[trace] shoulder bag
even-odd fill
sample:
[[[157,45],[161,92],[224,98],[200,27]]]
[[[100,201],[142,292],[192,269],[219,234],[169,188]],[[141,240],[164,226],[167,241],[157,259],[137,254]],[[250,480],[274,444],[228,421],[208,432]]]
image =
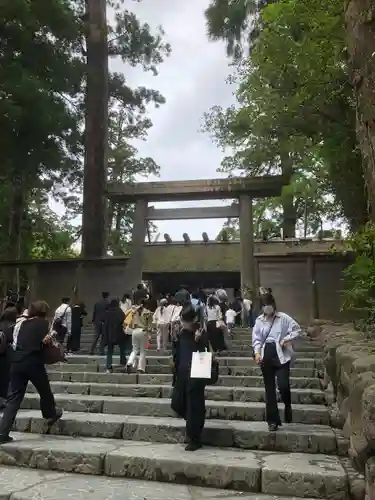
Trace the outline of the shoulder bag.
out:
[[[265,337],[262,345],[261,348],[262,349],[266,342],[272,330],[273,325],[276,317],[276,315],[274,315],[274,316],[271,323],[270,327]],[[253,357],[255,360],[255,353],[253,349]]]

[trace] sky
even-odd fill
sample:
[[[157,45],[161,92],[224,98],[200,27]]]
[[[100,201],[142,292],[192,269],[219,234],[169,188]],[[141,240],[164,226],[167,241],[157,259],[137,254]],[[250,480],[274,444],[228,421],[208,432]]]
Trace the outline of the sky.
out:
[[[139,156],[151,156],[160,167],[160,181],[210,178],[221,177],[217,170],[224,155],[207,134],[200,132],[204,113],[216,104],[226,107],[234,103],[234,88],[225,82],[230,70],[224,43],[208,41],[204,12],[210,0],[144,0],[140,3],[132,2],[132,8],[142,22],[146,22],[153,28],[161,25],[165,32],[165,39],[171,44],[172,53],[159,68],[158,76],[143,72],[141,68],[130,68],[119,61],[111,62],[111,69],[125,73],[129,84],[133,87],[142,86],[154,88],[160,91],[166,99],[166,104],[157,109],[150,106],[149,115],[154,124],[145,142],[139,141],[135,144],[139,151]],[[158,221],[157,226],[161,242],[164,233],[168,233],[174,241],[182,240],[182,233],[187,232],[192,240],[201,239],[202,232],[207,232],[209,237],[214,239],[222,227],[224,219],[210,220]],[[166,203],[153,204],[155,207],[212,206],[225,203],[219,201]],[[149,178],[145,180],[159,180]]]
[[[226,82],[231,70],[224,43],[208,41],[204,11],[210,0],[143,0],[130,2],[132,10],[142,22],[148,23],[154,29],[161,25],[165,32],[164,40],[170,43],[172,50],[171,54],[159,67],[157,76],[143,71],[141,67],[133,68],[123,63],[120,59],[110,60],[110,70],[125,73],[128,85],[132,87],[144,86],[158,90],[166,99],[166,103],[158,108],[150,105],[148,111],[154,126],[149,130],[147,140],[134,142],[140,157],[152,157],[160,167],[160,176],[138,179],[143,181],[203,179],[225,177],[217,172],[224,154],[213,142],[209,135],[201,132],[204,113],[216,104],[226,108],[235,102],[235,88]],[[226,219],[201,219],[203,220],[161,221],[156,222],[157,230],[152,239],[159,233],[158,241],[164,241],[163,234],[168,233],[174,241],[183,241],[182,234],[187,232],[192,240],[201,240],[203,231],[207,233],[210,239],[215,239]],[[220,206],[231,203],[231,200],[224,201],[209,201],[153,203],[156,208],[168,208],[190,206]],[[53,210],[61,215],[65,212],[63,206],[51,200],[50,205]]]

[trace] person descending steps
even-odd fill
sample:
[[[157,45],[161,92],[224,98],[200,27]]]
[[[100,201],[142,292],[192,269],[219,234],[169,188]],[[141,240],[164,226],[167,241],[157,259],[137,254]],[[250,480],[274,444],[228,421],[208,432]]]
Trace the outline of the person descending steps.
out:
[[[277,378],[277,383],[280,394],[285,407],[285,423],[292,423],[291,391],[290,390],[290,364],[294,353],[292,343],[292,341],[297,339],[301,333],[301,329],[297,323],[291,317],[284,313],[276,311],[276,302],[272,294],[268,293],[263,299],[263,312],[257,319],[252,334],[252,343],[255,362],[261,367],[264,383],[266,396],[266,418],[270,431],[276,431],[281,423],[277,402],[276,385],[275,379]]]

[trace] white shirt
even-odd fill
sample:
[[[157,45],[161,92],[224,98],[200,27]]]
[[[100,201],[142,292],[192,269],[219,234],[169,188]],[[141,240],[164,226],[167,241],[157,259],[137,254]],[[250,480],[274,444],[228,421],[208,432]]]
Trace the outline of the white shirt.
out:
[[[226,322],[232,324],[236,323],[235,322],[235,320],[237,313],[232,309],[228,309],[225,314],[226,316]]]
[[[211,309],[208,305],[206,308],[206,311],[207,321],[217,321],[223,318],[222,317],[220,306],[216,305],[212,308]]]
[[[180,314],[182,310],[182,306],[180,306],[171,304],[167,306],[169,322],[171,323],[180,321]]]
[[[170,319],[170,314],[168,310],[168,306],[159,306],[156,310],[153,316],[153,323],[157,325],[164,325],[169,323]]]
[[[251,308],[252,302],[251,300],[244,298],[243,301],[243,307],[244,311],[245,311],[249,312]]]
[[[70,334],[71,332],[72,314],[72,310],[70,306],[70,305],[63,303],[57,308],[55,312],[54,319],[61,318],[61,324],[67,328],[67,333]]]
[[[301,328],[295,320],[286,314],[278,311],[275,316],[273,324],[272,323],[272,319],[267,318],[264,314],[260,315],[256,320],[252,334],[252,346],[255,353],[259,353],[262,359],[263,358],[266,341],[273,342],[275,343],[278,356],[281,364],[284,364],[291,360],[294,353],[293,346],[288,342],[283,348],[279,345],[281,340],[290,341],[300,336],[301,334]]]
[[[125,313],[131,309],[132,305],[132,303],[130,299],[126,299],[125,302],[120,301],[120,307],[124,313]]]

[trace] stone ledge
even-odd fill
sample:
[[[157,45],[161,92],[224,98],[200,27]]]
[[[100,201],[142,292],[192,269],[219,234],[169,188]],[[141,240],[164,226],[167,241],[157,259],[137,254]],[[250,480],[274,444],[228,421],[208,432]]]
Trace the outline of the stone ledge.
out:
[[[72,438],[53,436],[41,436],[29,434],[19,434],[16,442],[0,446],[0,463],[7,466],[11,465],[81,474],[103,475],[112,477],[142,479],[175,483],[186,483],[186,477],[192,485],[284,496],[298,495],[299,498],[315,498],[334,500],[349,500],[348,491],[348,478],[345,470],[338,459],[332,456],[296,453],[255,452],[240,450],[203,448],[193,454],[185,451],[180,444],[159,444],[108,439]]]
[[[172,395],[172,385],[150,384],[98,384],[76,383],[71,382],[63,384],[61,383],[51,382],[52,389],[55,394],[73,394],[124,397],[141,397],[170,398]],[[265,402],[265,394],[264,387],[227,387],[219,386],[206,387],[205,393],[207,399],[217,401]],[[292,386],[291,395],[293,404],[321,404],[325,405],[325,395],[320,389],[302,388],[296,388]],[[28,392],[33,393],[37,392],[34,386],[30,384],[28,388]],[[281,401],[279,393],[278,400]]]
[[[14,467],[0,467],[0,498],[5,500],[64,500],[68,499],[85,500],[122,500],[130,498],[134,500],[143,500],[147,499],[158,500],[221,500],[225,497],[225,500],[297,500],[296,497],[278,497],[266,495],[259,493],[254,494],[228,490],[223,491],[193,486],[151,482],[132,479],[119,479],[102,476],[88,476],[58,472],[51,472]],[[310,498],[304,500],[315,500]]]
[[[121,387],[128,385],[141,385],[148,384],[161,386],[172,384],[172,374],[135,374],[131,375],[107,374],[102,373],[98,374],[94,374],[96,381],[88,381],[74,382],[67,380],[60,380],[60,373],[49,373],[49,376],[55,392],[64,392],[86,394],[92,394],[101,388],[106,389],[112,388],[115,391],[121,391]],[[241,376],[221,375],[215,387],[249,388],[252,387],[265,388],[262,376]],[[291,387],[297,389],[321,389],[321,383],[319,379],[315,377],[297,377],[291,376],[290,381]],[[123,394],[113,394],[117,396]],[[59,377],[53,377],[57,374]]]
[[[55,398],[58,405],[66,411],[96,413],[161,417],[175,417],[174,413],[170,406],[170,398],[151,398],[145,397],[141,398],[79,395],[58,394]],[[265,417],[265,403],[253,402],[238,402],[216,401],[206,400],[206,418],[211,419],[257,421],[263,421]],[[293,408],[293,419],[295,423],[329,425],[329,418],[328,407],[321,405],[295,404]],[[21,408],[26,409],[40,409],[39,395],[27,393]]]
[[[374,453],[375,431],[375,339],[368,339],[363,333],[356,331],[351,324],[329,324],[320,326],[318,337],[324,348],[324,373],[323,386],[326,390],[326,398],[330,406],[330,418],[332,426],[342,429],[342,442],[345,447],[345,439],[348,444],[348,453],[355,468],[362,473],[371,469],[371,466],[367,464],[369,459]],[[355,484],[356,499],[364,499],[364,488],[359,487],[358,479]],[[367,496],[365,500],[372,500],[375,496],[375,489],[372,484],[372,496]]]
[[[327,454],[334,454],[338,452],[337,439],[333,430],[329,426],[298,424],[285,424],[275,433],[269,433],[266,422],[249,422],[218,420],[207,420],[205,426],[202,439],[205,444],[217,447],[232,447],[246,449],[286,452],[301,452]],[[157,417],[75,412],[65,412],[62,419],[50,429],[50,434],[56,435],[122,439],[160,443],[183,443],[185,436],[185,423],[182,419],[167,417],[162,418]],[[38,410],[23,410],[17,416],[14,429],[18,431],[45,434],[47,430],[46,423]]]

